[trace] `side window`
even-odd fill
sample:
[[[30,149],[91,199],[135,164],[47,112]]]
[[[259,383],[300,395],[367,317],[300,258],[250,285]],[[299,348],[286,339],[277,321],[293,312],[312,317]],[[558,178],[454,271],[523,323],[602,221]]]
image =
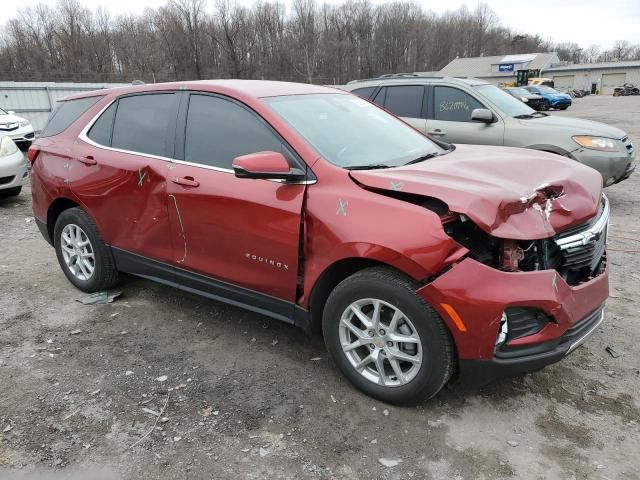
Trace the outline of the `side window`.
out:
[[[238,156],[264,151],[283,152],[283,143],[262,120],[245,108],[229,100],[207,95],[191,94],[187,115],[185,141],[185,161],[211,166],[228,169],[232,168],[233,159]]]
[[[434,118],[437,120],[465,122],[471,122],[471,114],[474,109],[481,108],[486,108],[474,98],[461,90],[451,87],[436,86],[434,90]]]
[[[382,88],[381,88],[373,99],[372,101],[378,105],[384,107],[385,98],[387,89],[388,88],[384,87]]]
[[[90,139],[101,145],[107,146],[111,146],[111,136],[116,107],[116,102],[114,102],[105,110],[92,126],[87,135]]]
[[[376,88],[377,87],[363,87],[365,88],[361,88],[353,90],[350,92],[364,98],[367,99],[369,98]]]
[[[154,155],[166,156],[165,147],[169,126],[175,118],[177,110],[177,101],[178,95],[171,93],[163,93],[159,94],[146,94],[119,98],[114,124],[111,145],[115,148]]]
[[[70,100],[61,102],[52,113],[46,125],[39,136],[42,137],[48,137],[57,135],[61,133],[65,130],[83,114],[104,96],[95,96],[93,97],[83,98],[75,100]]]
[[[415,118],[420,118],[422,109],[424,90],[424,86],[409,86],[391,86],[387,87],[386,97],[384,104],[385,108],[402,117]]]

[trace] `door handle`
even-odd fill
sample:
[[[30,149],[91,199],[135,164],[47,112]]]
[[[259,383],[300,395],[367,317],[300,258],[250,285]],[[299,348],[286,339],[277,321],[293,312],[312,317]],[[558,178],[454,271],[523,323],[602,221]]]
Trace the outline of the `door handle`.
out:
[[[78,161],[84,164],[89,166],[98,164],[97,163],[93,156],[89,155],[88,156],[77,158]]]
[[[173,183],[185,186],[193,187],[197,187],[199,186],[199,182],[194,179],[193,177],[188,176],[186,177],[173,177],[171,180]]]
[[[445,135],[445,132],[440,129],[433,129],[435,130],[427,131],[427,134],[432,135],[438,136],[441,135]]]

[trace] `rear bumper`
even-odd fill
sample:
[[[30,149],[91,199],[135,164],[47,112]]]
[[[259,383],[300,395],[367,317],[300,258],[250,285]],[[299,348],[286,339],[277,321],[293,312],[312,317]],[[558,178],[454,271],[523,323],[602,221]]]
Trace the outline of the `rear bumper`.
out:
[[[466,384],[477,385],[484,385],[497,379],[521,373],[535,371],[562,360],[588,339],[597,329],[604,320],[604,306],[601,306],[570,329],[561,338],[522,350],[520,355],[507,358],[494,357],[486,360],[460,360],[458,379]]]

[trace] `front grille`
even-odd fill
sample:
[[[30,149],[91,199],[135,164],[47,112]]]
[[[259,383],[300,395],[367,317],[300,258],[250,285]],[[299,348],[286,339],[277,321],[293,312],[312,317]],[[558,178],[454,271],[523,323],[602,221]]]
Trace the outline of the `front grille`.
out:
[[[11,183],[14,180],[15,176],[7,176],[5,177],[0,177],[0,185],[3,185]]]
[[[564,261],[558,270],[569,284],[578,284],[598,274],[605,256],[607,234],[609,214],[608,200],[604,196],[597,216],[585,224],[564,231],[554,237],[555,244],[559,247]]]
[[[4,124],[0,124],[0,130],[5,131],[11,131],[15,130],[19,127],[19,123],[8,123]]]

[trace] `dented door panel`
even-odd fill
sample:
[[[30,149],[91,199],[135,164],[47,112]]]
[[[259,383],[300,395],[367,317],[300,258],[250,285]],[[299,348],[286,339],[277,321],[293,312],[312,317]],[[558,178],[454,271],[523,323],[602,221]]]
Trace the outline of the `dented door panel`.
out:
[[[106,243],[115,247],[162,261],[169,261],[173,256],[172,246],[170,240],[167,206],[168,202],[166,184],[167,161],[159,158],[95,147],[79,140],[73,151],[74,158],[82,158],[90,155],[96,163],[91,166],[76,160],[72,171],[83,172],[70,182],[71,188],[77,198],[91,213]]]

